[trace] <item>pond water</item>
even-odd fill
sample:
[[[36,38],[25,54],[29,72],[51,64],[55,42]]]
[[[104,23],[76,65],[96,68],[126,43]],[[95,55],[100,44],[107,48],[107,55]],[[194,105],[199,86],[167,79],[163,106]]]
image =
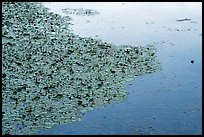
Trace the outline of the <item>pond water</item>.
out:
[[[84,37],[91,37],[109,42],[118,45],[123,45],[144,46],[148,44],[152,44],[157,47],[157,56],[162,66],[162,70],[158,72],[141,76],[128,82],[124,85],[129,94],[127,100],[119,103],[114,103],[102,108],[93,110],[89,112],[84,116],[82,121],[73,122],[72,124],[59,125],[47,130],[41,130],[39,134],[129,134],[202,134],[202,58],[202,3],[145,3],[123,2],[111,3],[99,2],[95,3],[89,2],[85,3],[79,2],[56,3],[52,2],[42,3],[53,12],[65,16],[67,15],[61,10],[68,8],[76,9],[81,8],[94,10],[100,13],[92,16],[82,16],[75,14],[68,14],[72,19],[72,29],[74,33]]]

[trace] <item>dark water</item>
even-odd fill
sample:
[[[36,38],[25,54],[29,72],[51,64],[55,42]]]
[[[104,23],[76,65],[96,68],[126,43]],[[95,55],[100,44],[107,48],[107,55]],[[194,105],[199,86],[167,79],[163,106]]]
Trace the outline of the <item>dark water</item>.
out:
[[[57,3],[46,3],[47,6],[57,13],[62,14],[60,9],[65,8],[87,8],[99,11],[101,14],[94,16],[83,16],[71,15],[73,19],[73,31],[81,36],[89,36],[102,39],[118,45],[127,44],[138,46],[149,44],[153,44],[157,47],[157,51],[158,58],[162,66],[162,71],[151,74],[144,75],[126,83],[124,88],[129,93],[127,101],[111,104],[104,108],[91,111],[85,115],[82,121],[69,124],[56,126],[50,129],[41,131],[41,134],[183,134],[202,134],[202,83],[202,34],[202,8],[201,3],[130,3]],[[192,19],[188,21],[175,21],[184,18]],[[194,63],[190,63],[193,59]]]

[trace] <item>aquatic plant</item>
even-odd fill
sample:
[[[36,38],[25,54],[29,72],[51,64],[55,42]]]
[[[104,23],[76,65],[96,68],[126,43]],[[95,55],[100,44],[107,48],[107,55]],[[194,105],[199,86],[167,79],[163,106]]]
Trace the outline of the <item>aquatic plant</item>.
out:
[[[95,15],[100,14],[99,12],[94,10],[81,8],[76,8],[78,9],[74,8],[65,8],[67,9],[62,9],[62,12],[66,14],[74,14],[82,16],[91,16]]]
[[[69,17],[62,17],[49,11],[39,3],[13,2],[3,2],[2,5],[2,134],[36,134],[41,129],[50,128],[55,125],[68,123],[82,119],[83,115],[87,112],[95,108],[103,107],[108,104],[113,102],[124,101],[127,97],[127,93],[123,87],[124,82],[136,76],[157,71],[160,67],[155,55],[156,49],[151,44],[143,47],[125,46],[118,46],[99,40],[88,37],[83,38],[74,34],[71,29],[71,21]]]

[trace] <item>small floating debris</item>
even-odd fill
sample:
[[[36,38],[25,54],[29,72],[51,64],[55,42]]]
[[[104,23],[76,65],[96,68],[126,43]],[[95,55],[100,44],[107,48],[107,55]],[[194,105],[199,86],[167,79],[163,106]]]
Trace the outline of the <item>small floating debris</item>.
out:
[[[195,23],[196,24],[198,22],[194,21],[189,22],[191,23]]]
[[[192,65],[194,62],[194,60],[191,60]]]
[[[186,21],[190,21],[192,19],[186,18],[182,19],[175,20],[179,22]]]
[[[145,24],[154,24],[154,22],[145,22]]]
[[[147,127],[152,129],[154,127],[151,126],[149,126]]]
[[[67,9],[62,9],[62,12],[66,14],[74,14],[82,16],[91,16],[95,15],[100,14],[99,12],[94,10],[81,8],[76,9],[72,8],[65,8]]]
[[[169,28],[167,29],[170,31],[173,29]]]

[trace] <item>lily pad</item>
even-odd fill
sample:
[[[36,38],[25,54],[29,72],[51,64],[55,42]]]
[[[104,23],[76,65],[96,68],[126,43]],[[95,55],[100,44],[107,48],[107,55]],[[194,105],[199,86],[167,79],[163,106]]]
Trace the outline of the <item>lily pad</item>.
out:
[[[114,45],[101,40],[88,37],[81,37],[73,33],[70,26],[71,22],[69,17],[65,18],[50,12],[39,3],[25,2],[2,2],[2,27],[4,31],[4,35],[2,35],[2,74],[6,74],[2,80],[2,113],[2,134],[37,134],[38,130],[51,127],[58,124],[64,124],[83,119],[84,114],[96,108],[101,108],[113,102],[125,101],[127,97],[127,93],[124,89],[123,84],[130,79],[144,74],[156,72],[161,69],[160,65],[156,58],[156,49],[153,45],[149,45],[142,47],[137,47],[128,45],[120,46]],[[24,123],[24,128],[16,128],[16,123]],[[82,15],[87,10],[83,9]]]

